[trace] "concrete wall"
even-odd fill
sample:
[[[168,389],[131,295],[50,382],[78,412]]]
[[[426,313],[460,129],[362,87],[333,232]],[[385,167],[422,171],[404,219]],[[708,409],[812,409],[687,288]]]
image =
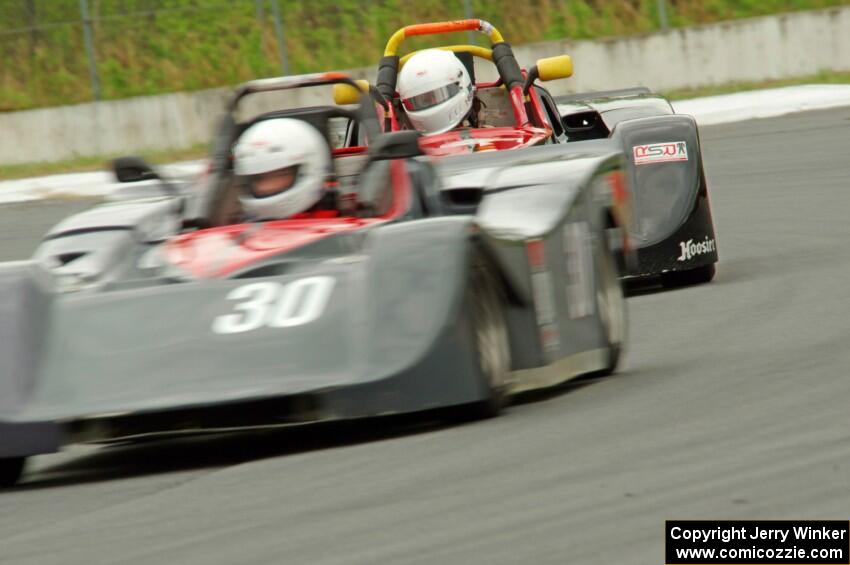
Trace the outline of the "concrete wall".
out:
[[[658,91],[721,84],[737,81],[753,81],[799,77],[816,73],[821,70],[850,70],[850,6],[820,11],[801,12],[673,30],[667,32],[626,38],[595,41],[557,41],[521,46],[515,50],[520,61],[530,61],[541,57],[567,53],[574,57],[575,77],[550,84],[549,89],[556,94],[644,85]]]
[[[531,66],[537,58],[567,53],[573,57],[576,75],[570,79],[551,83],[547,86],[556,94],[644,85],[658,90],[804,76],[822,70],[850,70],[850,7],[796,13],[695,27],[642,36],[594,41],[555,41],[517,46],[515,50],[521,65]],[[225,88],[191,93],[182,93],[0,114],[0,164],[61,160],[78,156],[129,153],[147,149],[183,148],[207,141],[229,91]],[[248,111],[255,112],[266,108],[331,103],[329,91],[302,89],[271,98],[267,96]],[[374,69],[352,70],[355,76],[374,80]],[[481,68],[479,79],[486,78],[489,69]]]

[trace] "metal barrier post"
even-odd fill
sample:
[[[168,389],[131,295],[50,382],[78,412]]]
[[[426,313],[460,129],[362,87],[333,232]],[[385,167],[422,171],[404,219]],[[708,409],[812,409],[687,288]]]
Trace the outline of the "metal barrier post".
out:
[[[660,28],[663,30],[667,30],[669,27],[669,23],[668,19],[667,12],[666,0],[657,0],[657,7],[659,19]]]
[[[88,0],[80,0],[80,9],[83,26],[85,47],[88,59],[90,76],[93,98],[98,101],[101,100],[101,88],[96,64],[92,28],[92,22],[89,16],[88,7]]]
[[[284,75],[289,75],[289,67],[284,33],[279,2],[281,0],[271,0],[272,9],[274,22],[282,73]]]
[[[464,7],[464,11],[465,19],[473,19],[473,10],[471,0],[463,0]],[[475,36],[476,36],[474,32],[468,31],[467,34],[467,44],[475,44]]]

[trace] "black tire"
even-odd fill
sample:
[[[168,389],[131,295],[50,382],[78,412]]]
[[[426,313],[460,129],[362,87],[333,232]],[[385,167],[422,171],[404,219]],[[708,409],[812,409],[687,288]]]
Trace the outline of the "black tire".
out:
[[[597,292],[597,304],[601,326],[605,337],[608,350],[608,355],[605,367],[597,374],[604,376],[614,373],[619,365],[627,335],[627,315],[625,295],[624,290],[615,259],[611,254],[606,252],[601,265],[601,280]]]
[[[480,375],[487,392],[486,398],[481,402],[462,408],[463,412],[461,419],[467,420],[491,418],[499,415],[508,403],[508,393],[511,362],[508,332],[504,311],[504,301],[499,283],[491,271],[479,257],[472,262],[469,282],[466,295],[473,343],[475,350]]]
[[[661,277],[662,285],[667,288],[676,288],[708,283],[714,278],[716,270],[714,263],[684,271],[675,271],[663,273]]]
[[[20,478],[23,472],[25,461],[25,457],[17,457],[15,458],[0,458],[0,488],[8,488],[14,486]]]

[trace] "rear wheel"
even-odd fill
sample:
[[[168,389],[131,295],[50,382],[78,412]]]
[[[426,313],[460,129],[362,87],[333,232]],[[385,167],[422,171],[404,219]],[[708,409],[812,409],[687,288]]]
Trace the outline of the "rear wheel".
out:
[[[608,348],[608,355],[605,367],[601,372],[602,375],[610,375],[615,371],[619,363],[626,338],[627,326],[626,304],[623,288],[614,257],[609,253],[605,253],[601,271],[602,278],[601,283],[597,291],[597,302],[601,324],[604,332]]]
[[[487,396],[483,401],[468,407],[468,413],[464,419],[477,419],[493,417],[499,414],[507,403],[510,368],[511,364],[508,332],[504,312],[504,304],[498,281],[480,258],[473,261],[467,293],[473,342],[479,371]]]
[[[673,271],[662,274],[661,281],[664,287],[671,288],[675,288],[706,283],[710,282],[714,277],[716,271],[714,263],[684,271]]]
[[[14,486],[17,483],[21,476],[24,468],[25,458],[23,457],[18,457],[14,458],[0,458],[0,488],[6,488]]]

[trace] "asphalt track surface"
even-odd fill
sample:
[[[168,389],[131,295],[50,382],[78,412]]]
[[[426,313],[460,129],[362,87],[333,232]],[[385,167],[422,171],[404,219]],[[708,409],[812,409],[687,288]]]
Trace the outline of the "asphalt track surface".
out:
[[[35,458],[23,486],[0,495],[0,563],[55,564],[99,563],[236,564],[303,563],[314,565],[393,563],[661,564],[664,519],[847,519],[850,514],[850,346],[850,157],[850,108],[703,129],[703,141],[721,259],[716,282],[675,291],[643,291],[629,299],[631,339],[624,369],[614,377],[589,381],[523,401],[499,419],[452,427],[397,421],[112,448],[78,447],[62,454]],[[84,203],[68,201],[2,207],[0,259],[25,258],[46,226]]]

